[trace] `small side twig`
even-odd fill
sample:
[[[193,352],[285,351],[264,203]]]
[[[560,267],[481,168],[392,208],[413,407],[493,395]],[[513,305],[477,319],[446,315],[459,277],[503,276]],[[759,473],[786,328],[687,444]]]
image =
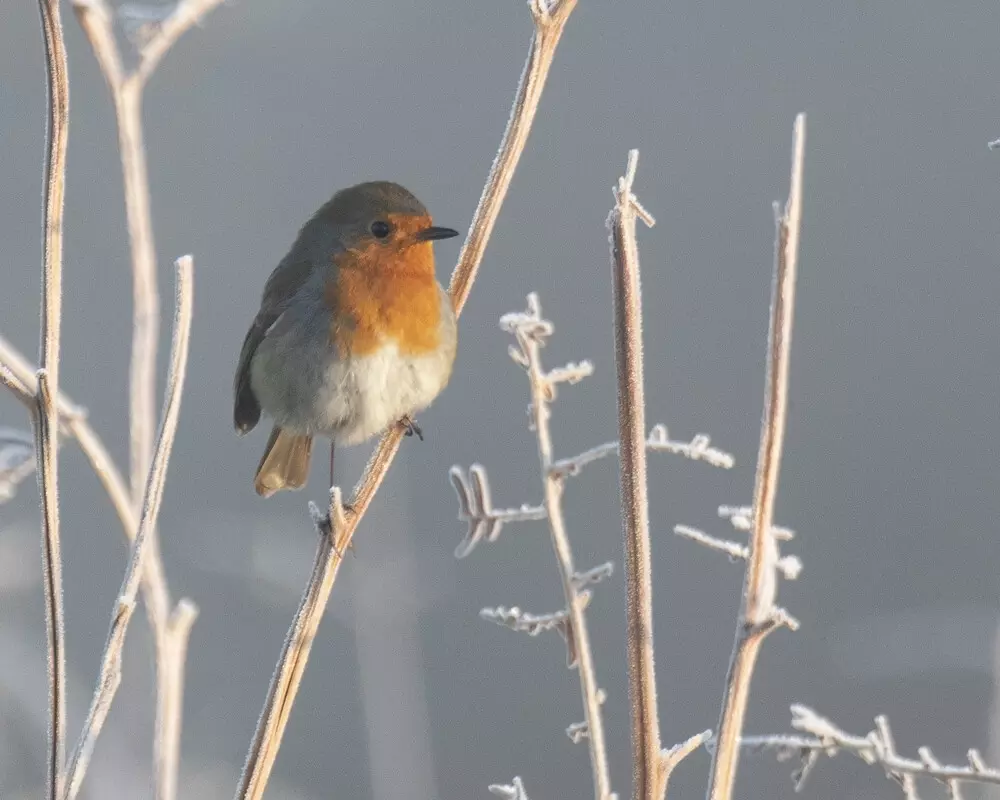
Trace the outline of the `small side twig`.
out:
[[[42,549],[48,657],[49,719],[46,771],[47,797],[56,800],[61,791],[64,777],[66,708],[65,703],[65,644],[62,573],[58,496],[58,413],[53,398],[58,394],[62,290],[63,223],[69,116],[69,90],[67,60],[58,0],[38,0],[45,48],[47,83],[47,142],[44,175],[42,302],[37,402],[34,424],[36,451],[37,476],[42,508]]]
[[[60,433],[74,438],[102,484],[119,518],[128,541],[134,540],[137,523],[137,518],[125,481],[99,436],[88,422],[85,411],[60,391],[54,399],[60,418]],[[7,340],[0,336],[0,380],[29,411],[33,411],[36,404],[37,385],[36,370]]]
[[[71,760],[63,800],[73,800],[78,793],[97,740],[121,679],[121,659],[126,630],[134,610],[152,531],[155,527],[165,484],[167,468],[176,432],[186,371],[193,304],[193,262],[188,256],[177,260],[176,306],[170,366],[164,400],[162,420],[144,495],[137,532],[124,578],[115,603],[108,637],[102,657],[97,686],[82,733]],[[181,641],[186,644],[187,634],[194,617],[192,606],[183,603],[173,622]],[[172,712],[179,726],[180,708]],[[182,647],[173,656],[184,656]]]
[[[899,784],[907,800],[917,800],[918,796],[914,779],[919,777],[933,779],[945,786],[952,800],[960,800],[962,783],[1000,785],[1000,769],[987,766],[976,749],[968,750],[966,765],[948,765],[941,763],[927,747],[918,748],[918,759],[902,757],[898,752],[888,719],[883,714],[875,718],[875,728],[864,736],[851,734],[807,706],[796,704],[791,707],[792,718],[791,727],[805,735],[786,734],[743,736],[740,740],[741,747],[751,751],[772,750],[780,760],[797,759],[801,764],[792,775],[796,791],[801,791],[817,760],[823,756],[832,758],[841,752],[850,753],[870,765],[881,766],[887,777]]]
[[[761,644],[768,633],[789,620],[789,615],[776,605],[777,585],[778,547],[772,524],[784,438],[797,260],[801,221],[805,134],[805,115],[801,114],[795,119],[789,197],[782,215],[775,207],[776,237],[763,418],[752,508],[752,519],[742,604],[733,651],[729,665],[707,792],[709,800],[731,800],[739,757],[738,741],[743,725],[752,676]]]
[[[331,535],[321,537],[312,572],[283,646],[246,759],[236,794],[236,798],[258,800],[263,796],[311,650],[312,641],[328,602],[342,559],[360,521],[395,457],[403,433],[394,425],[380,440],[351,496],[349,512],[343,511],[343,524],[331,524]],[[460,314],[468,297],[488,241],[529,134],[558,42],[577,0],[533,0],[529,6],[535,28],[509,120],[449,285],[449,292],[456,314]]]
[[[498,509],[493,507],[490,486],[485,468],[478,464],[473,464],[466,473],[458,466],[453,466],[448,473],[457,496],[459,507],[459,519],[468,523],[467,534],[455,549],[455,557],[461,559],[469,555],[481,541],[495,542],[506,523],[546,519],[546,507],[523,504],[520,508]]]
[[[527,795],[521,778],[516,775],[511,785],[493,784],[487,788],[491,793],[502,798],[504,800],[529,800]]]

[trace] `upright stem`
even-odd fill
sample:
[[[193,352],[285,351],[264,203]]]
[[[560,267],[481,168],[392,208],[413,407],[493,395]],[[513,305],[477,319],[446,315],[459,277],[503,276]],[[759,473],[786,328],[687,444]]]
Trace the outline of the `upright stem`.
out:
[[[133,333],[130,369],[130,482],[135,503],[140,503],[150,463],[156,426],[155,384],[160,316],[160,307],[155,250],[151,218],[148,175],[141,115],[142,102],[141,85],[133,80],[126,80],[114,98],[115,102],[129,238],[133,270]],[[158,613],[167,613],[165,609],[158,609]]]
[[[73,7],[97,59],[112,95],[118,132],[133,275],[133,335],[130,368],[130,494],[137,517],[151,464],[156,430],[156,373],[160,318],[158,278],[142,117],[142,101],[145,85],[166,53],[185,32],[200,21],[223,0],[179,0],[139,49],[139,62],[129,73],[124,69],[114,30],[115,10],[104,0],[73,0]],[[176,768],[180,746],[182,695],[187,637],[195,615],[195,606],[185,599],[173,608],[161,557],[159,537],[155,527],[148,530],[142,579],[143,597],[154,640],[157,676],[154,746],[154,795],[157,800],[173,800],[176,793]]]
[[[65,758],[65,648],[58,496],[58,443],[59,417],[55,399],[58,395],[62,283],[63,221],[65,182],[65,163],[68,138],[69,89],[66,56],[58,0],[38,0],[45,45],[48,100],[47,145],[44,178],[44,229],[40,364],[35,422],[37,470],[42,509],[42,545],[48,656],[49,712],[48,748],[46,762],[48,800],[56,800],[61,791]]]
[[[596,800],[610,800],[611,788],[600,696],[585,613],[586,597],[574,584],[575,565],[569,539],[566,531],[561,502],[565,479],[554,471],[549,420],[551,414],[549,404],[551,385],[542,368],[538,340],[532,337],[523,337],[522,342],[527,358],[532,401],[531,414],[537,440],[540,465],[544,489],[544,500],[552,543],[558,565],[570,625],[565,635],[572,640],[586,718],[595,796]]]
[[[708,800],[729,800],[732,795],[739,758],[739,743],[755,664],[764,638],[788,618],[776,604],[778,548],[772,525],[784,438],[798,249],[801,219],[805,134],[805,114],[799,114],[795,120],[789,197],[783,215],[776,214],[776,235],[766,373],[764,406],[752,509],[752,524],[743,592],[743,602],[727,677],[707,792]]]
[[[627,643],[633,764],[633,799],[658,800],[665,795],[666,775],[659,730],[653,642],[652,590],[646,468],[641,298],[639,260],[636,238],[636,220],[640,215],[649,226],[654,221],[638,204],[632,192],[639,152],[634,150],[629,153],[627,170],[616,191],[617,202],[609,218],[613,268],[615,348],[617,369],[620,454],[620,484],[627,592]]]

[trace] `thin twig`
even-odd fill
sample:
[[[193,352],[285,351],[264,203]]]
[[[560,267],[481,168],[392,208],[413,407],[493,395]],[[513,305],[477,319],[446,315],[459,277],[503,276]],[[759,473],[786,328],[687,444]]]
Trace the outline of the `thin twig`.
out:
[[[578,672],[591,760],[595,799],[607,800],[612,796],[601,706],[601,692],[598,684],[585,612],[590,592],[581,590],[563,515],[562,500],[565,482],[553,469],[554,460],[549,421],[551,415],[550,402],[555,397],[553,376],[543,368],[540,350],[554,327],[542,318],[538,297],[532,294],[527,297],[528,312],[505,315],[501,320],[501,326],[516,336],[521,351],[515,361],[525,366],[531,393],[530,415],[537,444],[546,513],[552,544],[559,570],[566,605],[562,629],[570,651],[570,663],[574,662]],[[566,371],[556,371],[556,380],[560,380]]]
[[[557,47],[571,13],[577,5],[577,0],[528,0],[534,28],[527,58],[519,82],[508,123],[472,220],[469,232],[459,256],[458,265],[452,275],[449,290],[456,313],[461,311],[470,291],[502,204],[527,141]]]
[[[330,526],[335,535],[321,536],[313,570],[284,643],[243,769],[235,797],[258,800],[263,796],[310,653],[314,636],[325,609],[341,563],[359,522],[391,465],[400,444],[402,432],[395,425],[383,435],[352,494],[348,513],[331,501],[331,515],[343,513],[345,519]],[[460,314],[470,291],[490,235],[528,136],[558,41],[577,0],[533,0],[530,5],[535,31],[515,98],[510,118],[451,279],[449,291],[456,313]]]
[[[171,361],[164,401],[162,419],[144,494],[138,529],[125,575],[115,603],[108,637],[102,657],[97,686],[83,730],[71,761],[63,800],[72,800],[79,790],[96,742],[120,682],[122,651],[127,627],[133,612],[151,537],[150,533],[155,527],[164,489],[167,468],[176,432],[186,371],[193,304],[193,264],[189,255],[177,260],[176,306],[171,351]],[[181,630],[180,638],[185,644],[193,615],[187,603],[181,603],[177,625]]]
[[[776,236],[763,417],[752,509],[752,519],[742,604],[733,651],[728,672],[707,793],[709,800],[729,800],[732,794],[739,757],[738,741],[743,725],[753,671],[761,644],[768,633],[791,618],[776,606],[778,546],[772,525],[784,436],[797,261],[802,209],[802,190],[806,123],[804,113],[795,119],[789,197],[782,215],[775,207]]]
[[[640,218],[650,227],[655,221],[638,203],[632,191],[638,160],[638,150],[629,152],[626,174],[619,180],[615,193],[616,202],[608,218],[611,248],[616,362],[617,366],[621,501],[627,595],[627,646],[633,765],[633,799],[638,800],[662,800],[666,791],[666,774],[659,729],[654,659],[650,546],[647,493],[640,274],[635,222]]]
[[[493,784],[488,787],[488,791],[504,800],[529,800],[524,787],[522,780],[519,776],[515,776],[511,785]]]
[[[105,0],[73,0],[74,10],[92,48],[111,93],[117,126],[133,272],[133,333],[130,369],[129,417],[130,437],[130,493],[136,513],[151,461],[156,419],[156,372],[160,317],[160,304],[142,116],[143,91],[148,80],[172,45],[223,0],[179,0],[169,13],[155,24],[152,34],[140,45],[137,65],[126,73],[114,32],[115,13]],[[157,683],[153,756],[155,797],[159,800],[174,800],[177,777],[164,771],[174,762],[181,743],[164,738],[179,733],[179,722],[170,718],[181,713],[182,698],[170,694],[183,685],[183,674],[165,674],[166,669],[183,670],[185,665],[171,655],[177,649],[185,651],[187,631],[172,631],[169,620],[181,610],[181,603],[173,609],[160,553],[159,535],[155,528],[150,533],[143,578],[143,595],[154,642]]]
[[[60,417],[60,434],[74,437],[106,491],[119,518],[128,541],[134,540],[137,523],[137,518],[125,481],[99,436],[87,421],[86,412],[60,391],[54,401]],[[4,383],[29,410],[33,410],[37,391],[36,369],[7,340],[0,336],[0,377],[7,376]],[[148,570],[147,581],[151,579],[152,571]]]
[[[69,90],[66,54],[58,0],[38,0],[45,47],[48,98],[47,143],[44,174],[43,261],[42,302],[37,402],[35,424],[37,475],[42,507],[42,544],[48,657],[49,715],[48,745],[46,761],[46,783],[48,797],[53,800],[61,793],[65,763],[65,641],[58,494],[58,413],[53,398],[58,394],[62,288],[63,225],[66,160],[69,118]]]
[[[919,759],[905,758],[898,753],[887,717],[881,715],[875,718],[875,728],[864,736],[850,734],[809,707],[797,704],[792,706],[792,728],[806,735],[790,735],[786,734],[745,736],[740,738],[740,746],[745,750],[757,751],[766,750],[774,751],[780,760],[799,759],[800,765],[793,774],[796,791],[801,791],[815,763],[821,756],[834,757],[841,751],[850,753],[868,764],[882,767],[887,777],[898,783],[907,798],[917,798],[914,777],[931,778],[944,785],[953,800],[960,800],[962,783],[1000,785],[1000,770],[986,766],[977,750],[968,750],[966,765],[946,765],[941,763],[927,747],[918,748]]]

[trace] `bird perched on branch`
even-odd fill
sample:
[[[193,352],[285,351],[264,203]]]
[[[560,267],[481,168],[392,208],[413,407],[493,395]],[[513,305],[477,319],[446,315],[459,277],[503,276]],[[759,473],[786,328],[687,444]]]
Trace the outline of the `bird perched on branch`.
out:
[[[454,229],[434,226],[427,210],[413,194],[394,182],[368,182],[338,192],[302,227],[293,246],[267,280],[258,312],[244,340],[235,377],[234,425],[241,436],[256,427],[263,410],[275,423],[253,482],[258,495],[266,497],[284,489],[299,489],[306,483],[314,436],[331,437],[331,483],[334,445],[361,443],[394,423],[423,437],[412,415],[430,405],[450,379],[457,343],[456,319],[449,296],[436,279],[432,241],[458,236]]]

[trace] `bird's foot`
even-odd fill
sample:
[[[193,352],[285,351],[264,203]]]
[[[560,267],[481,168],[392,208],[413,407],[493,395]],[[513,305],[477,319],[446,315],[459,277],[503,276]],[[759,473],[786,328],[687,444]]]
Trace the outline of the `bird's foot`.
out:
[[[317,527],[320,535],[328,538],[332,549],[337,556],[342,559],[345,554],[337,547],[335,535],[329,514],[326,514],[318,524]],[[356,558],[357,552],[353,538],[348,544],[346,550],[354,553]],[[353,513],[353,508],[348,503],[342,506],[345,516],[349,515]]]
[[[422,429],[410,415],[405,415],[400,419],[398,424],[402,427],[406,436],[411,437],[415,434],[422,442],[424,439]]]

